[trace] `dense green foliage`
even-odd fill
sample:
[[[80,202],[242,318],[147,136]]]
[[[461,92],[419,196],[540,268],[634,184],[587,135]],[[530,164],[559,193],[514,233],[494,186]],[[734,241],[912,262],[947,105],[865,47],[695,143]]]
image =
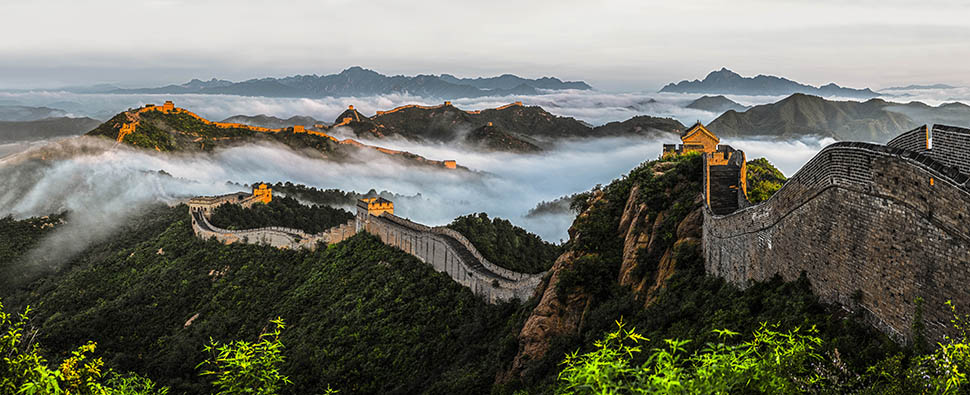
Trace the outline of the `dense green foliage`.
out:
[[[280,340],[280,335],[285,326],[281,317],[270,322],[276,326],[271,332],[261,334],[256,342],[237,340],[227,344],[222,344],[214,341],[204,347],[204,351],[213,355],[200,365],[205,369],[201,374],[205,376],[214,376],[212,383],[219,395],[247,394],[276,395],[284,385],[292,384],[289,378],[281,373],[278,367],[284,362],[283,345]]]
[[[5,311],[0,302],[0,380],[0,394],[55,395],[67,394],[76,395],[165,395],[169,390],[164,387],[157,387],[151,380],[132,374],[120,374],[104,367],[103,359],[91,357],[97,347],[94,343],[89,342],[72,351],[67,359],[52,369],[37,343],[32,341],[36,333],[28,325],[29,307],[18,318]]]
[[[787,178],[765,158],[759,158],[746,163],[747,177],[746,181],[747,195],[748,200],[753,203],[759,203],[769,198],[778,190],[782,187]]]
[[[115,237],[93,246],[67,263],[61,271],[37,280],[22,289],[4,297],[17,310],[30,303],[36,306],[37,339],[51,355],[62,355],[89,341],[96,341],[107,368],[136,372],[171,388],[173,393],[207,393],[210,387],[205,377],[199,377],[196,365],[208,357],[201,347],[211,340],[220,343],[257,338],[270,319],[280,315],[289,325],[280,336],[286,360],[279,371],[293,381],[282,393],[323,393],[330,385],[344,393],[487,393],[501,364],[515,352],[516,336],[523,314],[514,304],[492,306],[428,265],[365,234],[318,251],[290,251],[255,245],[227,245],[194,237],[186,206],[157,207],[124,226]]]
[[[148,149],[155,149],[159,151],[170,151],[178,149],[178,144],[175,138],[170,134],[151,123],[142,123],[136,128],[136,132],[124,136],[123,141],[125,143]]]
[[[561,252],[561,247],[554,244],[543,241],[540,237],[514,225],[510,221],[499,218],[490,219],[486,213],[477,213],[456,218],[448,227],[460,233],[468,239],[487,260],[501,267],[518,272],[531,273],[540,273],[550,268]]]
[[[30,218],[23,220],[16,220],[9,216],[0,219],[0,291],[8,289],[23,280],[28,273],[23,270],[16,270],[15,265],[20,262],[21,257],[34,247],[41,238],[64,221],[66,214],[62,213],[58,215]]]
[[[965,394],[970,386],[970,334],[967,325],[970,316],[959,316],[954,309],[954,324],[957,335],[943,340],[933,352],[919,353],[913,349],[887,357],[857,373],[848,368],[838,352],[823,355],[823,340],[815,335],[817,331],[813,326],[805,330],[796,327],[784,333],[763,323],[749,339],[735,344],[728,344],[740,334],[729,330],[712,330],[718,340],[706,343],[689,355],[685,346],[693,342],[689,340],[668,339],[656,343],[650,354],[641,354],[651,341],[633,329],[625,329],[625,323],[617,322],[617,329],[594,343],[593,350],[581,355],[577,352],[568,354],[562,364],[557,392],[566,394],[641,393],[686,394],[702,393],[710,394],[757,393],[778,394],[805,393],[912,394]]]
[[[342,209],[316,205],[308,206],[303,205],[294,198],[275,196],[269,204],[256,204],[248,208],[233,204],[223,204],[214,210],[210,220],[213,225],[226,229],[236,230],[241,229],[252,229],[273,226],[285,227],[301,230],[311,234],[316,234],[345,223],[354,218],[353,214]]]
[[[805,335],[798,328],[784,333],[764,325],[755,332],[752,339],[736,345],[727,345],[722,342],[708,344],[691,354],[687,354],[684,347],[690,340],[667,339],[652,349],[645,363],[639,365],[633,360],[640,355],[649,340],[632,329],[625,329],[623,322],[617,322],[618,329],[594,343],[595,350],[582,355],[569,354],[563,362],[564,368],[559,377],[561,384],[557,392],[565,394],[646,393],[675,394],[721,394],[754,393],[789,394],[803,392],[816,386],[820,378],[810,365],[823,359],[815,350],[821,342],[810,328]],[[724,341],[739,334],[726,330],[715,331]]]
[[[626,202],[631,198],[637,203],[645,204],[649,211],[645,222],[653,223],[661,212],[665,213],[658,233],[661,238],[656,250],[661,251],[674,244],[676,227],[700,202],[696,199],[700,189],[702,160],[700,155],[694,153],[643,163],[625,176],[604,187],[599,186],[592,191],[576,196],[571,207],[582,214],[574,222],[570,233],[578,235],[567,244],[568,249],[587,255],[572,268],[565,271],[559,284],[560,296],[578,287],[592,291],[594,296],[605,297],[609,288],[617,278],[622,258],[623,239],[617,232]],[[655,267],[659,257],[642,254],[638,258],[641,262],[639,275]],[[630,196],[634,186],[637,190],[636,196]]]

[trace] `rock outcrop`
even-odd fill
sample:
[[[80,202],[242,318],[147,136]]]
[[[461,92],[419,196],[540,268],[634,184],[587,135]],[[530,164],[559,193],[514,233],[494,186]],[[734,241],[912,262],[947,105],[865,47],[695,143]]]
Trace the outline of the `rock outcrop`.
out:
[[[677,270],[676,250],[685,246],[700,251],[703,221],[702,200],[697,184],[685,179],[672,183],[673,187],[659,192],[665,196],[666,207],[651,207],[650,202],[657,199],[644,199],[645,186],[635,182],[624,196],[626,200],[616,223],[614,238],[622,239],[619,270],[616,280],[621,286],[630,288],[645,305],[652,303],[664,288],[668,280]],[[527,376],[533,362],[546,358],[554,338],[578,334],[596,297],[588,288],[559,286],[566,272],[573,269],[578,261],[593,253],[574,248],[562,254],[550,270],[548,280],[538,286],[536,292],[539,302],[527,319],[519,335],[519,350],[508,370],[498,377],[499,381],[506,382]],[[605,194],[600,190],[589,198],[589,207],[579,215],[570,232],[570,245],[579,246],[586,235],[577,229],[577,224],[607,204]],[[639,171],[650,172],[649,182],[666,177],[683,178],[683,174],[674,170],[678,167],[678,162],[658,161]],[[677,196],[688,196],[686,215],[682,206],[670,204]]]

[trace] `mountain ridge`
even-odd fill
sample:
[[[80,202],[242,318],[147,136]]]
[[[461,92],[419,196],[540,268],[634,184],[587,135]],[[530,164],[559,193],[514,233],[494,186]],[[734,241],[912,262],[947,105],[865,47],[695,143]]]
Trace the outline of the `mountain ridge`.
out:
[[[831,137],[840,140],[866,141],[884,143],[901,132],[926,124],[942,123],[949,124],[970,124],[970,107],[960,103],[949,103],[934,107],[921,102],[896,103],[878,99],[871,99],[864,102],[828,100],[818,96],[802,94],[794,94],[778,102],[753,107],[744,112],[729,110],[708,124],[709,130],[723,137],[771,136],[777,138],[799,138],[807,136]]]
[[[781,77],[760,74],[754,77],[744,77],[726,68],[708,73],[704,80],[682,81],[665,85],[659,92],[686,93],[732,94],[747,95],[789,95],[798,93],[857,98],[871,98],[880,95],[868,88],[860,89],[842,87],[834,83],[830,83],[819,87],[803,84]]]
[[[195,79],[180,85],[175,84],[152,88],[114,89],[105,93],[126,94],[229,94],[247,96],[320,98],[325,97],[344,97],[401,93],[417,96],[450,99],[490,96],[537,95],[540,89],[547,90],[578,89],[586,90],[593,89],[583,81],[563,81],[553,77],[544,77],[537,79],[528,79],[509,74],[494,77],[460,78],[445,73],[440,76],[421,74],[410,76],[399,75],[389,76],[356,65],[336,74],[322,75],[296,75],[278,78],[267,77],[235,82],[213,78],[207,81]]]

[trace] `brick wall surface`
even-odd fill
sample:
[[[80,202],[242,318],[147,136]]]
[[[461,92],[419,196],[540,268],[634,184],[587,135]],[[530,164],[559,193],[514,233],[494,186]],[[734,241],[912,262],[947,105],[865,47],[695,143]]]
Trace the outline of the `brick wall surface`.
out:
[[[822,150],[766,202],[722,216],[706,211],[703,239],[707,271],[743,287],[752,281],[764,281],[777,274],[791,281],[804,272],[821,300],[861,310],[878,327],[900,340],[908,340],[915,309],[914,300],[918,297],[925,299],[924,314],[928,334],[938,340],[949,328],[951,315],[944,303],[950,299],[965,311],[970,311],[970,232],[970,191],[967,186],[967,176],[925,155],[892,147],[860,143],[837,143]],[[904,134],[897,147],[906,145],[914,136]]]

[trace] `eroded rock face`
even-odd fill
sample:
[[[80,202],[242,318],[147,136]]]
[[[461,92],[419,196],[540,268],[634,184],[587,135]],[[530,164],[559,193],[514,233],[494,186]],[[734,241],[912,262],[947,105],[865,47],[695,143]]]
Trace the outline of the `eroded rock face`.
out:
[[[523,374],[528,367],[529,362],[544,357],[547,353],[554,337],[575,333],[580,326],[585,308],[590,300],[589,296],[583,293],[572,293],[561,298],[556,289],[563,269],[570,266],[581,255],[569,250],[559,257],[550,271],[551,275],[545,285],[538,288],[537,293],[541,292],[541,299],[539,303],[533,310],[519,334],[519,351],[514,359],[510,370],[503,376],[499,376],[499,381],[505,382]]]
[[[622,261],[617,281],[622,286],[630,287],[646,307],[654,301],[676,270],[677,264],[674,251],[684,246],[700,249],[703,221],[701,206],[702,199],[699,194],[694,202],[697,208],[688,213],[676,226],[676,241],[672,244],[663,242],[662,228],[665,218],[672,214],[662,210],[650,219],[651,208],[638,200],[641,189],[639,185],[634,185],[629,192],[617,230],[617,237],[623,237]],[[551,269],[549,279],[537,288],[537,296],[541,294],[541,299],[526,321],[519,335],[519,350],[509,370],[497,378],[501,383],[526,376],[531,362],[545,358],[555,337],[579,333],[593,297],[583,289],[572,289],[565,295],[559,295],[558,284],[564,270],[571,268],[576,261],[586,254],[581,251],[568,251],[559,257]],[[655,176],[659,176],[674,166],[669,162],[659,162],[652,168]],[[593,197],[589,207],[594,207],[596,201],[603,199],[602,193]],[[583,236],[570,229],[571,241]],[[580,214],[580,217],[589,215],[588,211]],[[652,267],[641,268],[641,264]]]

